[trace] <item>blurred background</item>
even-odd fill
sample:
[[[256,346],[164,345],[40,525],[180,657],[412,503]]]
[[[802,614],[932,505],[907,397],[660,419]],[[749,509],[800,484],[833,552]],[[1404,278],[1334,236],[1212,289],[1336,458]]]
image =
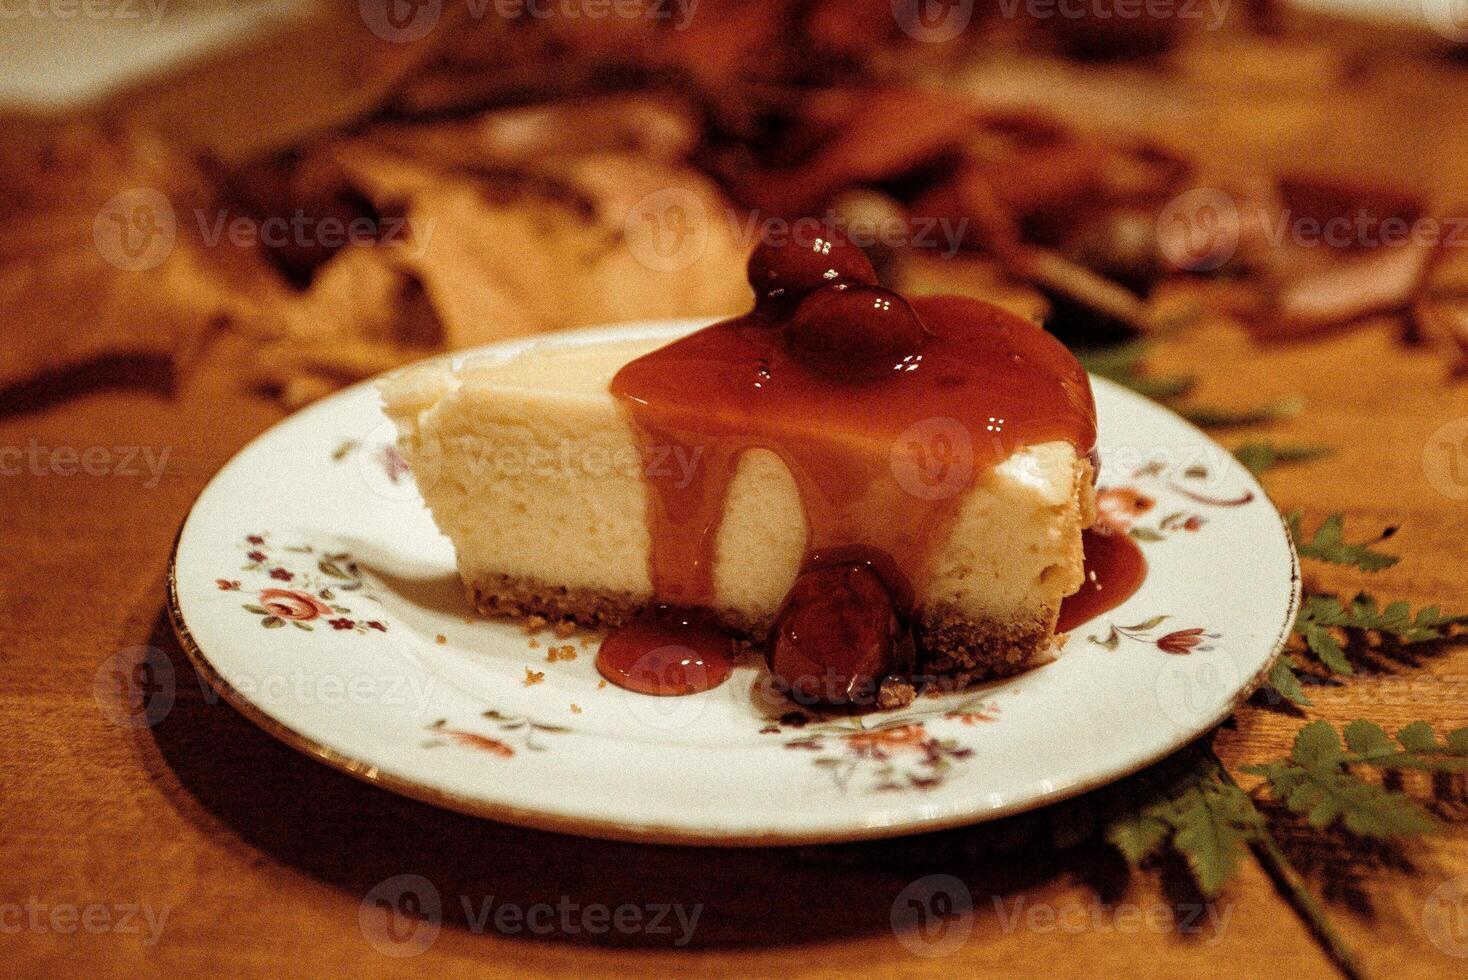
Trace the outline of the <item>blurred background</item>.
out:
[[[685,968],[769,975],[861,965],[868,974],[914,975],[923,964],[892,937],[891,900],[927,869],[960,875],[975,887],[975,931],[946,972],[989,976],[1058,963],[1063,973],[1175,975],[1327,975],[1327,956],[1289,908],[1314,889],[1374,976],[1446,975],[1428,910],[1462,924],[1463,835],[1438,834],[1407,852],[1269,812],[1304,886],[1245,862],[1217,908],[1234,923],[1211,934],[1015,926],[1022,908],[1067,917],[1098,908],[1204,909],[1179,859],[1134,880],[1091,825],[1059,815],[880,844],[721,852],[580,840],[468,818],[360,785],[281,745],[199,685],[164,608],[171,542],[209,478],[287,411],[398,364],[506,337],[630,319],[746,310],[745,257],[760,240],[841,232],[867,250],[889,286],[983,296],[1041,322],[1083,355],[1085,363],[1215,432],[1304,528],[1335,529],[1347,556],[1383,545],[1406,560],[1378,573],[1312,559],[1304,583],[1311,600],[1344,602],[1369,587],[1392,629],[1344,634],[1352,679],[1297,638],[1288,656],[1315,705],[1308,714],[1261,692],[1210,740],[1227,769],[1287,757],[1307,718],[1466,726],[1461,638],[1407,624],[1468,607],[1468,385],[1468,172],[1468,0],[558,0],[0,0],[0,538],[6,546],[0,724],[10,909],[122,901],[176,912],[163,943],[75,928],[8,937],[30,974],[73,973],[80,957],[137,973],[205,966],[284,977],[324,963],[361,976],[400,968],[363,941],[358,914],[383,879],[409,870],[468,900],[699,901],[710,907]],[[442,939],[421,963],[437,976],[521,972],[642,975],[670,963],[648,938],[598,950],[591,937],[501,937],[470,930],[449,899]],[[302,450],[378,474],[381,425]],[[1462,819],[1461,780],[1431,779],[1433,813]],[[161,702],[168,719],[149,728],[118,728],[107,688],[128,698],[129,727]],[[125,667],[161,664],[168,698]]]
[[[758,239],[836,229],[866,247],[888,283],[907,290],[975,293],[1013,307],[1088,350],[1220,317],[1265,340],[1287,340],[1391,316],[1404,343],[1433,345],[1456,372],[1468,347],[1468,315],[1451,248],[1468,173],[1461,137],[1468,121],[1468,5],[1446,0],[604,0],[9,0],[0,9],[0,408],[22,407],[103,374],[176,384],[206,349],[224,349],[241,387],[294,407],[407,360],[508,336],[625,319],[735,312],[748,304],[742,262]]]

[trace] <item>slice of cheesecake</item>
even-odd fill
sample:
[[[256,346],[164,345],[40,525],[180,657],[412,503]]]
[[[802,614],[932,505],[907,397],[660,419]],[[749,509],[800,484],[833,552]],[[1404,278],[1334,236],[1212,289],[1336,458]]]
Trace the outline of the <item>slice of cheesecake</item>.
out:
[[[399,375],[384,386],[386,408],[402,435],[399,444],[439,528],[455,544],[461,576],[476,607],[484,614],[569,619],[590,626],[620,626],[660,598],[651,587],[648,467],[684,480],[700,461],[674,447],[644,457],[627,419],[608,388],[623,365],[663,344],[646,340],[568,345],[547,342],[506,361],[471,361],[456,372],[440,362]],[[1094,518],[1090,463],[1065,441],[1054,441],[1022,448],[982,475],[967,490],[915,600],[915,626],[928,670],[988,676],[1014,673],[1045,653],[1052,638],[1061,599],[1080,588],[1082,574],[1081,531]],[[803,563],[809,531],[796,483],[786,465],[770,450],[754,449],[742,456],[729,487],[714,553],[712,607],[730,628],[758,639],[768,632]]]
[[[475,606],[486,615],[538,616],[598,627],[622,627],[655,608],[698,609],[738,636],[769,643],[773,673],[822,703],[856,704],[856,682],[943,676],[966,680],[1012,674],[1042,659],[1052,645],[1061,601],[1083,584],[1082,532],[1094,517],[1094,410],[1086,374],[1057,341],[1029,321],[977,300],[934,298],[909,301],[873,285],[863,259],[838,261],[829,249],[814,254],[756,255],[750,266],[759,302],[754,311],[672,341],[545,342],[509,359],[471,359],[456,371],[440,361],[384,383],[385,407],[434,520],[456,547],[460,572]]]

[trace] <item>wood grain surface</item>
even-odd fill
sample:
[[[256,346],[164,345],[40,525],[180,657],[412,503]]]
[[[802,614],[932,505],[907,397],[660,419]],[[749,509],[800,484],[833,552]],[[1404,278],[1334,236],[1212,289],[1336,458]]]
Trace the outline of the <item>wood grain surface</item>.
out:
[[[0,479],[0,858],[0,973],[16,976],[125,975],[353,976],[680,975],[819,976],[1331,976],[1335,968],[1253,858],[1217,901],[1201,905],[1175,867],[1130,874],[1107,847],[1017,844],[988,826],[901,841],[814,848],[724,851],[603,843],[496,825],[408,801],[340,775],[276,742],[202,688],[168,629],[163,580],[174,535],[206,480],[242,445],[281,416],[271,403],[240,392],[233,341],[222,340],[174,387],[147,370],[73,399],[58,399],[0,416],[0,449],[44,450],[42,473],[10,467]],[[1310,583],[1468,611],[1468,459],[1436,434],[1453,422],[1468,427],[1468,385],[1449,381],[1441,357],[1398,345],[1391,322],[1347,334],[1264,348],[1227,323],[1199,326],[1162,344],[1155,369],[1198,372],[1202,402],[1242,405],[1299,393],[1309,400],[1303,415],[1249,434],[1333,445],[1333,457],[1270,472],[1264,482],[1280,507],[1304,507],[1309,524],[1339,509],[1358,538],[1400,524],[1390,546],[1404,561],[1378,576],[1309,567]],[[1169,94],[1173,118],[1252,158],[1330,164],[1345,159],[1449,193],[1468,170],[1468,100],[1460,69],[1420,67],[1321,118],[1318,105],[1273,98],[1263,77],[1286,69],[1256,55],[1237,69],[1256,76],[1252,99],[1280,120],[1270,128],[1231,126],[1185,90]],[[1460,826],[1394,853],[1306,832],[1283,843],[1372,976],[1464,976],[1468,963],[1424,932],[1424,902],[1445,882],[1468,873],[1468,835]],[[1468,648],[1442,643],[1409,664],[1385,664],[1342,683],[1314,687],[1308,715],[1251,702],[1217,733],[1215,746],[1229,769],[1283,754],[1307,718],[1468,726]],[[486,900],[523,906],[676,904],[701,910],[690,942],[673,935],[511,932],[475,921]],[[359,922],[364,901],[378,883],[402,873],[427,877],[442,899],[443,928],[407,944],[419,955],[394,958],[372,945]],[[894,904],[909,884],[931,873],[958,876],[972,895],[971,932],[950,950],[904,943],[891,927]],[[96,691],[119,650],[157,647],[176,673],[174,706],[151,728],[115,724]],[[63,460],[101,446],[116,465],[133,446],[168,458],[163,476],[71,473]]]

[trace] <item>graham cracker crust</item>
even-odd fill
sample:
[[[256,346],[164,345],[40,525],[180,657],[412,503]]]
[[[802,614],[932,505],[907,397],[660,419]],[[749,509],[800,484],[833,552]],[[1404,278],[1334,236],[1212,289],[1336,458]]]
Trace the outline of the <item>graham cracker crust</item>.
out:
[[[918,656],[916,677],[943,679],[951,687],[1014,675],[1046,661],[1054,644],[1055,608],[1040,610],[1031,618],[1011,621],[968,619],[951,609],[920,610],[913,630]],[[488,617],[523,619],[536,616],[550,623],[571,622],[587,628],[614,628],[628,623],[651,604],[647,596],[545,585],[538,581],[494,573],[465,583],[468,597],[478,612]],[[727,611],[715,611],[723,626],[745,642],[762,643],[774,623],[755,620]]]

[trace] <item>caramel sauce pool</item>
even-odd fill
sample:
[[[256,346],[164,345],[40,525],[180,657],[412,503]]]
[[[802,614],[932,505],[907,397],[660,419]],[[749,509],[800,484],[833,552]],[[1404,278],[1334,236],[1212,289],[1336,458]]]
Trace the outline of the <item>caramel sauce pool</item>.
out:
[[[1136,542],[1124,532],[1107,533],[1096,529],[1090,529],[1083,532],[1085,578],[1080,589],[1062,601],[1056,632],[1067,632],[1117,607],[1139,589],[1147,574],[1147,562]]]
[[[609,632],[603,640],[596,661],[597,669],[607,681],[625,689],[650,695],[671,696],[700,693],[721,685],[731,673],[733,664],[733,644],[731,638],[706,614],[667,607],[656,607],[629,624]]]

